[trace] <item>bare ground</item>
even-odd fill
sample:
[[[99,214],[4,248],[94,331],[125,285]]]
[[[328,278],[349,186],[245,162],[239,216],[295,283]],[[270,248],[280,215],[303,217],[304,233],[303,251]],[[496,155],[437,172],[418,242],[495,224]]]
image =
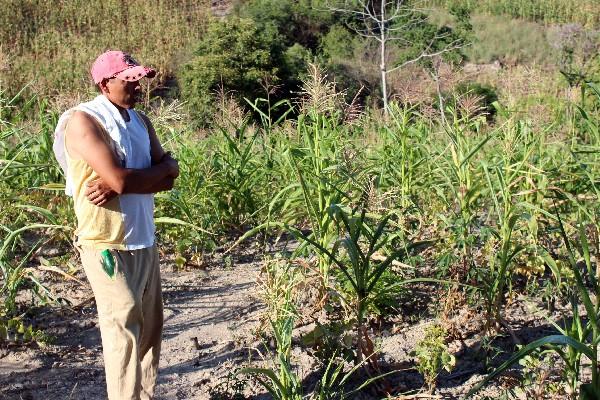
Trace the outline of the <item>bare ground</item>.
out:
[[[246,399],[260,400],[269,398],[257,383],[233,375],[242,366],[264,366],[269,364],[261,357],[269,352],[260,334],[263,305],[257,295],[256,284],[260,269],[259,256],[247,254],[236,259],[228,269],[219,259],[206,267],[177,271],[167,262],[161,267],[165,308],[165,326],[158,384],[155,399],[160,400],[190,399],[227,400],[235,392],[231,389],[236,382],[243,386],[240,390]],[[51,285],[57,294],[69,300],[74,306],[36,310],[32,319],[34,325],[57,338],[51,345],[11,345],[0,349],[0,399],[68,399],[105,400],[106,394],[101,347],[94,302],[90,287],[71,281],[57,280]],[[387,387],[398,393],[422,391],[423,380],[414,368],[410,352],[422,337],[425,325],[431,322],[430,308],[435,307],[434,297],[426,291],[415,290],[409,293],[402,315],[378,328],[381,369],[399,371],[388,378]],[[477,331],[478,316],[461,311],[456,313],[454,324],[461,333],[449,345],[457,360],[457,365],[453,372],[440,374],[438,389],[432,398],[457,399],[482,377],[483,356]],[[524,343],[551,332],[539,303],[523,297],[512,303],[507,314],[515,333]],[[294,362],[306,387],[312,387],[322,375],[322,365],[302,347],[299,340],[294,340]],[[496,383],[486,392],[497,396],[502,387],[517,385],[518,378],[510,375]],[[351,398],[360,399],[379,399],[385,397],[373,387]],[[506,338],[500,338],[494,345],[511,352],[512,343]],[[311,329],[309,324],[297,329],[298,335]],[[77,277],[86,282],[83,274],[78,272]]]

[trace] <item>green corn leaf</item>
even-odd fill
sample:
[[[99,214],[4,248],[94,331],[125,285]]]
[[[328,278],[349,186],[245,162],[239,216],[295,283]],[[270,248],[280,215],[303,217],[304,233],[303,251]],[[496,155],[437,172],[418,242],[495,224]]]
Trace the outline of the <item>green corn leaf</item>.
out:
[[[464,399],[469,399],[486,384],[493,379],[505,371],[521,359],[537,349],[549,344],[562,345],[568,346],[592,359],[594,356],[594,352],[582,343],[570,337],[562,335],[552,335],[537,340],[522,347],[519,351],[515,353],[505,362],[497,368],[474,387],[465,395]]]
[[[216,234],[205,229],[199,226],[182,220],[177,218],[167,217],[157,217],[159,218],[155,218],[155,223],[158,224],[172,224],[185,226],[204,233],[215,236]]]

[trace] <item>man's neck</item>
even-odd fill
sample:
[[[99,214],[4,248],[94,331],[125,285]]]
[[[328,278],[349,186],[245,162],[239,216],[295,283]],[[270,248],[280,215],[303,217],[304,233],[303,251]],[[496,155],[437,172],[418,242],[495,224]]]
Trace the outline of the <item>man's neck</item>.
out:
[[[128,111],[129,110],[113,102],[106,96],[105,96],[109,101],[117,110],[125,122],[129,122],[130,118]]]

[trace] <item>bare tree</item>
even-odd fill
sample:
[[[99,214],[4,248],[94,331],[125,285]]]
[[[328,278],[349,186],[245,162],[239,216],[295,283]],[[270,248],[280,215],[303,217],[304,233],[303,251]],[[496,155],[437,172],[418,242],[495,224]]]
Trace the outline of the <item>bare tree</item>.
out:
[[[348,26],[362,37],[376,40],[379,44],[379,63],[384,111],[387,115],[388,110],[389,94],[387,82],[387,75],[410,64],[426,59],[431,59],[464,46],[463,41],[457,38],[452,38],[452,34],[448,29],[437,32],[427,39],[418,53],[409,59],[392,66],[388,56],[388,47],[391,42],[397,42],[402,47],[409,48],[413,45],[406,36],[409,32],[424,23],[424,19],[416,17],[419,10],[407,0],[326,0],[328,10],[352,16],[356,23],[352,23]]]

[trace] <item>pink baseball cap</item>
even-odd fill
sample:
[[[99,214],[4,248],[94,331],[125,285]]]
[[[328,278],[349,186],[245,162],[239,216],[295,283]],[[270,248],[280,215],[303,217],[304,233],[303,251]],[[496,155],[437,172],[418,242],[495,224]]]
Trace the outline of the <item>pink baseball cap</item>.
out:
[[[152,68],[141,65],[128,54],[121,51],[110,50],[102,54],[96,59],[91,68],[91,74],[95,84],[99,84],[102,80],[114,77],[127,81],[136,81],[144,77],[153,78],[156,74],[156,70]]]

